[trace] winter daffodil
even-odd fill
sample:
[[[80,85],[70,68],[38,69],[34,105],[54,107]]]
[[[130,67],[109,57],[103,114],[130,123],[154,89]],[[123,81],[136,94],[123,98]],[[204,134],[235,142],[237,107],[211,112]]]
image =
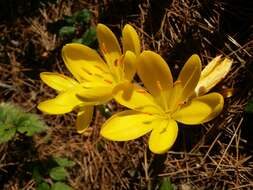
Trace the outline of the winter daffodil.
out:
[[[177,80],[173,83],[171,72],[166,62],[157,54],[151,51],[145,51],[138,56],[137,67],[137,72],[144,85],[147,90],[135,84],[124,84],[126,87],[119,87],[114,98],[121,104],[131,109],[126,111],[121,112],[114,115],[106,121],[101,130],[101,135],[108,139],[116,141],[126,141],[135,139],[151,131],[149,139],[149,147],[152,152],[159,154],[165,153],[174,143],[178,134],[178,127],[177,122],[189,125],[195,125],[207,122],[214,118],[222,111],[224,102],[223,97],[218,93],[212,93],[197,97],[194,92],[200,78],[201,72],[201,63],[200,59],[196,54],[190,57],[182,69]],[[128,91],[125,90],[127,87]]]
[[[130,82],[136,72],[135,62],[136,55],[140,54],[140,42],[137,33],[133,27],[127,24],[123,27],[122,36],[123,50],[122,52],[118,41],[113,33],[109,28],[102,24],[98,24],[96,29],[100,50],[104,58],[104,59],[94,50],[84,45],[73,43],[65,45],[62,50],[62,56],[65,64],[68,69],[75,78],[75,80],[64,75],[56,73],[46,72],[41,73],[40,77],[46,84],[59,92],[59,95],[52,99],[42,102],[37,106],[40,110],[48,114],[62,114],[70,112],[76,108],[78,111],[76,125],[77,131],[82,134],[92,121],[93,110],[93,106],[107,101],[113,98],[112,92],[114,87],[121,83]],[[77,96],[79,93],[80,99]]]

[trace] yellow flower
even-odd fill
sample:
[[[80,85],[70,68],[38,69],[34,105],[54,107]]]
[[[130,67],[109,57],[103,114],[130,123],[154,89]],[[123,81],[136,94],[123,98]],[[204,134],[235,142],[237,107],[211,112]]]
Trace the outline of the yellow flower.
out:
[[[38,109],[48,114],[62,114],[70,112],[76,108],[78,108],[76,126],[78,133],[83,133],[90,123],[92,119],[93,111],[93,106],[99,104],[103,103],[109,100],[113,97],[113,88],[118,84],[131,81],[136,71],[135,61],[136,63],[136,55],[140,54],[140,42],[137,33],[133,27],[128,24],[124,26],[122,33],[123,53],[114,34],[109,28],[102,24],[98,24],[96,29],[100,50],[104,58],[103,60],[96,51],[84,45],[73,43],[65,45],[62,50],[62,56],[66,66],[76,80],[70,78],[64,75],[56,73],[46,72],[41,73],[40,77],[47,85],[59,92],[59,95],[52,99],[42,102],[38,105]],[[76,96],[79,92],[80,99]]]
[[[184,66],[179,75],[177,81],[173,82],[172,76],[169,68],[165,61],[157,54],[151,51],[145,51],[138,57],[137,66],[137,72],[148,92],[143,88],[135,84],[125,84],[124,90],[118,88],[115,98],[119,103],[131,109],[133,109],[121,112],[114,115],[106,121],[101,130],[101,135],[108,139],[116,141],[126,141],[135,139],[151,131],[149,142],[149,147],[151,151],[158,154],[165,153],[174,143],[177,137],[178,131],[178,127],[177,122],[192,125],[200,124],[209,121],[218,115],[222,110],[224,102],[223,97],[217,93],[212,93],[202,96],[194,97],[194,90],[200,78],[201,70],[201,63],[200,58],[196,55],[191,56]],[[125,90],[127,85],[128,92]]]

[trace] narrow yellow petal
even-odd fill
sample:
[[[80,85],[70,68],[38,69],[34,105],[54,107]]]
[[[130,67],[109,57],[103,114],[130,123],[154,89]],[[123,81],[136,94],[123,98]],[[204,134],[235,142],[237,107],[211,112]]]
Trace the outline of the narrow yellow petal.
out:
[[[208,64],[201,73],[201,77],[195,89],[195,92],[197,96],[203,95],[209,91],[223,79],[224,79],[229,72],[231,68],[233,60],[227,58],[223,59],[222,60],[221,56],[218,56],[215,58],[209,63]]]
[[[114,115],[106,121],[102,127],[100,134],[104,137],[110,140],[117,141],[126,141],[135,139],[140,137],[151,131],[153,128],[157,126],[157,120],[154,116],[137,112],[132,110],[127,110],[129,111],[124,111],[116,114]]]
[[[86,102],[84,103],[89,104],[89,102],[93,104],[99,104],[104,103],[108,101],[113,98],[112,91],[114,86],[112,85],[98,85],[94,84],[94,86],[87,86],[87,85],[77,92],[77,96],[80,100]]]
[[[127,50],[131,51],[137,55],[141,54],[140,53],[140,40],[138,35],[136,31],[131,25],[127,24],[126,24],[123,29],[122,34],[123,51],[125,54]]]
[[[173,85],[173,81],[170,69],[166,62],[164,61],[162,57],[154,52],[150,51],[143,51],[138,58],[137,65],[137,73],[141,79],[143,81],[144,85],[155,98],[159,103],[162,107],[167,105],[167,100],[171,89]]]
[[[111,69],[113,66],[115,61],[119,59],[121,55],[122,55],[120,46],[116,37],[112,31],[106,26],[102,24],[98,24],[96,29],[98,42],[99,42],[99,46],[102,53],[106,61],[110,67]]]
[[[154,113],[158,114],[163,113],[163,109],[157,104],[152,96],[143,88],[135,84],[129,83],[123,83],[121,84],[120,84],[113,90],[114,98],[118,103],[131,109],[142,112],[143,113],[148,113],[152,114]]]
[[[47,114],[62,114],[70,112],[73,110],[73,106],[68,106],[59,104],[53,99],[49,99],[51,100],[47,100],[42,102],[38,104],[37,108],[41,111]]]
[[[96,51],[84,45],[75,43],[71,43],[64,46],[62,50],[62,56],[66,66],[76,79],[80,82],[88,81],[101,80],[101,76],[105,76],[110,77],[109,73],[109,69],[102,59]]]
[[[136,55],[130,51],[127,51],[124,56],[123,63],[124,78],[130,81],[132,80],[136,72]]]
[[[39,74],[42,81],[52,88],[58,91],[65,91],[74,86],[78,84],[76,81],[62,74],[55,73],[49,72],[43,72]]]
[[[219,115],[223,108],[224,102],[223,96],[218,93],[211,93],[206,95],[195,98],[186,105],[182,107],[172,115],[173,119],[174,119],[179,122],[190,125],[194,125],[199,124],[210,121],[218,115]]]
[[[93,116],[93,114],[94,106],[85,106],[80,108],[77,114],[76,124],[75,124],[77,131],[77,132],[81,134],[85,132],[85,131],[89,126],[92,120]]]
[[[178,78],[178,81],[181,82],[182,88],[182,93],[179,99],[182,101],[186,100],[189,97],[194,93],[194,90],[200,78],[201,70],[201,61],[198,55],[194,54],[188,59],[181,71]]]
[[[178,133],[178,128],[177,123],[173,120],[161,120],[160,124],[155,127],[154,128],[151,133],[149,140],[149,147],[152,152],[158,154],[162,154],[167,152],[173,145],[176,140]]]

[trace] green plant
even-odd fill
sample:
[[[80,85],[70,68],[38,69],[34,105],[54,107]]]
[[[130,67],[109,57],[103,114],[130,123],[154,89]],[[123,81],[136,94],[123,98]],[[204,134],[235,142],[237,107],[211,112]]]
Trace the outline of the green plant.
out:
[[[160,186],[159,190],[174,190],[175,189],[173,184],[171,182],[169,178],[163,178],[163,179]]]
[[[20,108],[11,104],[5,103],[1,103],[0,106],[0,143],[8,142],[10,140],[21,134],[28,136],[32,136],[36,133],[37,133],[41,132],[47,128],[43,121],[35,114],[25,112]]]
[[[70,38],[72,39],[72,42],[80,43],[82,44],[89,45],[93,45],[96,39],[96,31],[94,27],[90,26],[90,23],[92,16],[90,11],[86,9],[83,9],[83,10],[75,12],[72,16],[65,16],[64,21],[65,21],[65,25],[62,26],[59,30],[59,34],[61,37]]]
[[[66,158],[56,157],[55,158],[48,160],[49,161],[45,164],[41,163],[36,163],[32,168],[32,178],[36,181],[37,185],[36,190],[71,190],[72,188],[68,185],[66,184],[66,180],[69,174],[67,170],[65,169],[68,167],[73,167],[76,163]]]

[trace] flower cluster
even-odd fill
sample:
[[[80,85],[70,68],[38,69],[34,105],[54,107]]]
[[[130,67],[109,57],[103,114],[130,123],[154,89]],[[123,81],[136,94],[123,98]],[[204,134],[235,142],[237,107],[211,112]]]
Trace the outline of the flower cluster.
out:
[[[224,102],[222,95],[218,93],[206,93],[229,73],[232,61],[228,59],[223,59],[219,55],[201,72],[202,65],[199,56],[195,54],[190,57],[182,69],[176,81],[174,82],[169,66],[160,55],[152,51],[141,51],[139,36],[133,27],[128,24],[123,27],[122,34],[122,49],[117,39],[111,30],[103,24],[98,24],[96,31],[99,45],[100,54],[96,51],[84,45],[73,43],[65,45],[62,50],[62,56],[65,64],[75,79],[57,73],[45,72],[41,73],[40,77],[46,84],[59,92],[55,98],[41,102],[37,107],[42,111],[49,114],[62,114],[70,112],[75,109],[78,110],[76,123],[77,133],[83,133],[90,124],[93,114],[94,106],[105,103],[113,99],[122,105],[130,109],[115,114],[105,122],[101,129],[101,135],[106,138],[115,141],[126,141],[135,139],[142,136],[147,133],[151,132],[149,139],[149,147],[151,151],[158,154],[165,153],[174,143],[177,137],[178,131],[178,126],[177,122],[189,125],[201,124],[209,121],[216,117],[222,110]],[[133,82],[133,77],[137,74],[145,86],[141,86]]]

